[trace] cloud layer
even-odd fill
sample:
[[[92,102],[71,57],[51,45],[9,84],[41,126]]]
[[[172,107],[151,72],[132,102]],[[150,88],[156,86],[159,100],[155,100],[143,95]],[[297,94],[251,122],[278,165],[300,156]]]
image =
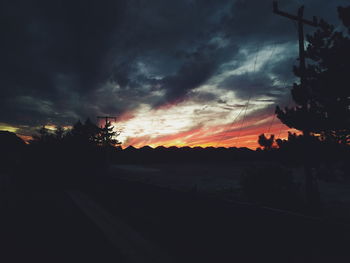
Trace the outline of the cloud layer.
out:
[[[246,130],[254,116],[265,116],[267,110],[272,115],[274,105],[288,103],[288,88],[294,80],[291,69],[297,57],[296,31],[292,22],[284,18],[272,15],[271,0],[196,0],[165,1],[161,0],[119,0],[81,1],[12,0],[2,2],[0,10],[2,39],[0,43],[0,123],[27,135],[33,132],[33,128],[46,123],[68,125],[77,120],[104,114],[120,116],[120,125],[125,128],[123,141],[127,143],[160,145],[155,140],[168,144],[172,140],[166,136],[189,138],[180,142],[187,145],[206,144],[215,139],[206,136],[211,129],[228,133],[235,117],[242,110],[241,120]],[[292,1],[280,0],[280,8],[295,13],[300,4],[306,4],[306,16],[316,15],[338,24],[336,6],[348,4],[345,0],[330,1],[326,0]],[[159,121],[147,135],[139,126],[149,125],[147,119]],[[173,129],[173,133],[163,133],[168,129]]]

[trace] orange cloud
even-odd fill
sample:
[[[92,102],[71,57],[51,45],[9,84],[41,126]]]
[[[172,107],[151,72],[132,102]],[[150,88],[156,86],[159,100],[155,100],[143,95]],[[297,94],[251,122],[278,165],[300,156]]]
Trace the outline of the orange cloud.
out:
[[[197,127],[190,130],[174,134],[161,136],[153,138],[150,136],[144,136],[131,138],[127,140],[123,146],[125,147],[132,145],[137,148],[147,145],[151,146],[151,147],[164,146],[168,147],[173,146],[181,147],[185,146],[196,147],[194,146],[207,147],[211,146],[216,147],[246,147],[252,149],[259,147],[258,140],[258,135],[264,133],[269,135],[274,133],[276,138],[284,139],[288,136],[288,132],[298,132],[297,130],[291,129],[284,125],[279,120],[275,120],[271,114],[264,118],[258,117],[251,118],[250,120],[245,121],[242,127],[242,120],[232,124],[228,124],[209,127]],[[257,122],[258,119],[261,122]]]

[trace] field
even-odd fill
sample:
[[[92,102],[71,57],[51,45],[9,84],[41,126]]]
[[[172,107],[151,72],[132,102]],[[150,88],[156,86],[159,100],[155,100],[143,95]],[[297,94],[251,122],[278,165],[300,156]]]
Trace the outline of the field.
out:
[[[240,179],[243,172],[257,163],[241,162],[234,164],[217,165],[211,164],[202,165],[192,164],[114,165],[90,178],[89,183],[53,189],[38,187],[34,189],[26,188],[19,190],[9,176],[1,176],[2,187],[1,191],[2,201],[1,236],[0,240],[7,248],[0,258],[12,257],[13,261],[2,262],[17,262],[25,258],[40,262],[74,262],[90,260],[108,262],[255,262],[349,262],[350,254],[348,248],[350,228],[348,224],[340,224],[340,220],[347,222],[344,215],[340,215],[339,211],[345,211],[346,202],[334,204],[334,200],[347,200],[349,184],[336,182],[330,183],[320,182],[321,193],[332,209],[327,216],[317,218],[270,207],[258,202],[247,202],[242,194]],[[302,182],[302,169],[293,169],[297,181]],[[339,195],[342,189],[343,197]]]
[[[161,187],[187,192],[195,191],[202,194],[214,195],[227,200],[242,202],[247,202],[246,198],[242,195],[240,180],[245,171],[253,166],[260,166],[262,163],[244,162],[232,164],[164,164],[142,165],[111,165],[109,173],[114,177],[129,181],[155,185]],[[350,223],[350,180],[346,177],[339,176],[333,181],[317,180],[323,207],[324,217]],[[304,176],[302,167],[289,167],[292,171],[294,181],[300,186],[300,199],[303,193]]]

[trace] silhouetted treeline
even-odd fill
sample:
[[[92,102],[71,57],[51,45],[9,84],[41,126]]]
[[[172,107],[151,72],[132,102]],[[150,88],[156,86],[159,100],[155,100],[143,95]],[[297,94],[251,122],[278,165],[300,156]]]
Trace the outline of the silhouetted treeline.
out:
[[[153,163],[220,163],[240,161],[247,161],[254,160],[257,156],[256,152],[247,148],[225,148],[221,147],[219,148],[209,147],[205,148],[197,147],[192,148],[188,147],[171,147],[167,148],[161,146],[154,149],[148,146],[137,149],[131,146],[123,150],[118,150],[114,152],[113,159],[113,163],[125,163],[129,164],[136,163],[140,164]]]
[[[12,173],[24,187],[31,185],[50,184],[56,186],[64,184],[73,185],[88,182],[90,178],[103,175],[110,164],[176,164],[180,163],[217,164],[233,164],[237,162],[266,162],[280,163],[295,166],[303,165],[307,161],[317,168],[323,165],[330,167],[336,164],[347,174],[349,167],[347,158],[350,154],[350,146],[323,140],[314,136],[306,136],[289,133],[288,139],[277,139],[273,136],[266,138],[263,134],[259,136],[259,142],[263,148],[255,151],[245,148],[241,148],[187,147],[158,147],[154,149],[148,146],[137,149],[131,146],[123,149],[117,145],[117,140],[112,136],[110,126],[103,130],[108,136],[102,137],[101,129],[88,119],[83,123],[79,121],[69,130],[58,127],[51,132],[43,126],[28,145],[13,133],[7,132],[0,132],[0,142],[3,150],[1,155],[2,169]]]
[[[306,162],[314,166],[330,163],[341,162],[346,162],[350,154],[350,145],[342,144],[332,141],[324,140],[320,137],[314,136],[307,136],[289,132],[288,134],[288,138],[284,139],[276,139],[273,135],[268,138],[266,138],[264,134],[259,135],[258,141],[261,147],[256,150],[268,158],[275,159],[276,161],[298,165],[304,164]]]
[[[20,163],[10,168],[13,177],[24,187],[39,187],[43,185],[56,187],[63,184],[70,185],[81,184],[105,169],[109,160],[109,153],[119,142],[113,136],[115,133],[110,123],[106,123],[105,127],[99,127],[88,119],[83,123],[79,121],[68,131],[59,126],[54,130],[49,130],[44,126],[38,130],[31,141],[24,148],[21,152],[15,151],[17,155],[21,157]],[[14,149],[14,143],[10,148]]]
[[[125,149],[116,149],[111,156],[112,163],[133,164],[162,163],[233,163],[241,161],[258,161],[277,162],[290,165],[302,165],[306,159],[316,165],[323,163],[332,163],[341,161],[345,162],[350,153],[350,146],[322,142],[313,136],[307,139],[303,136],[290,133],[288,139],[278,139],[276,143],[274,139],[273,145],[264,150],[259,148],[255,151],[247,148],[239,148],[233,147],[229,148],[219,147],[220,148],[209,147],[205,148],[197,147],[192,148],[188,147],[171,147],[167,148],[161,146],[154,149],[148,146],[143,147],[139,149],[130,146]],[[306,155],[305,148],[309,148],[308,153],[313,153],[310,155]]]

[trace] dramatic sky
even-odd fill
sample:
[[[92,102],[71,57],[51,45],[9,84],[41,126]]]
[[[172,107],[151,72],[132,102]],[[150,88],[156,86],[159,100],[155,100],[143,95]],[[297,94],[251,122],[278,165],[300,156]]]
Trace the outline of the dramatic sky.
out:
[[[44,125],[62,125],[68,127],[79,119],[84,120],[89,117],[95,122],[98,115],[118,116],[116,127],[122,132],[119,138],[126,146],[131,144],[137,147],[145,145],[186,146],[244,146],[255,148],[258,134],[263,133],[273,133],[284,138],[288,129],[273,116],[275,105],[286,106],[292,103],[289,92],[294,79],[291,67],[297,63],[297,36],[296,25],[290,20],[272,14],[271,0],[60,0],[2,0],[0,6],[0,129],[7,129],[21,135],[31,135],[37,127]],[[338,26],[336,6],[350,5],[348,0],[279,0],[280,8],[295,14],[300,4],[305,4],[305,17],[310,19],[314,15],[322,17]]]

